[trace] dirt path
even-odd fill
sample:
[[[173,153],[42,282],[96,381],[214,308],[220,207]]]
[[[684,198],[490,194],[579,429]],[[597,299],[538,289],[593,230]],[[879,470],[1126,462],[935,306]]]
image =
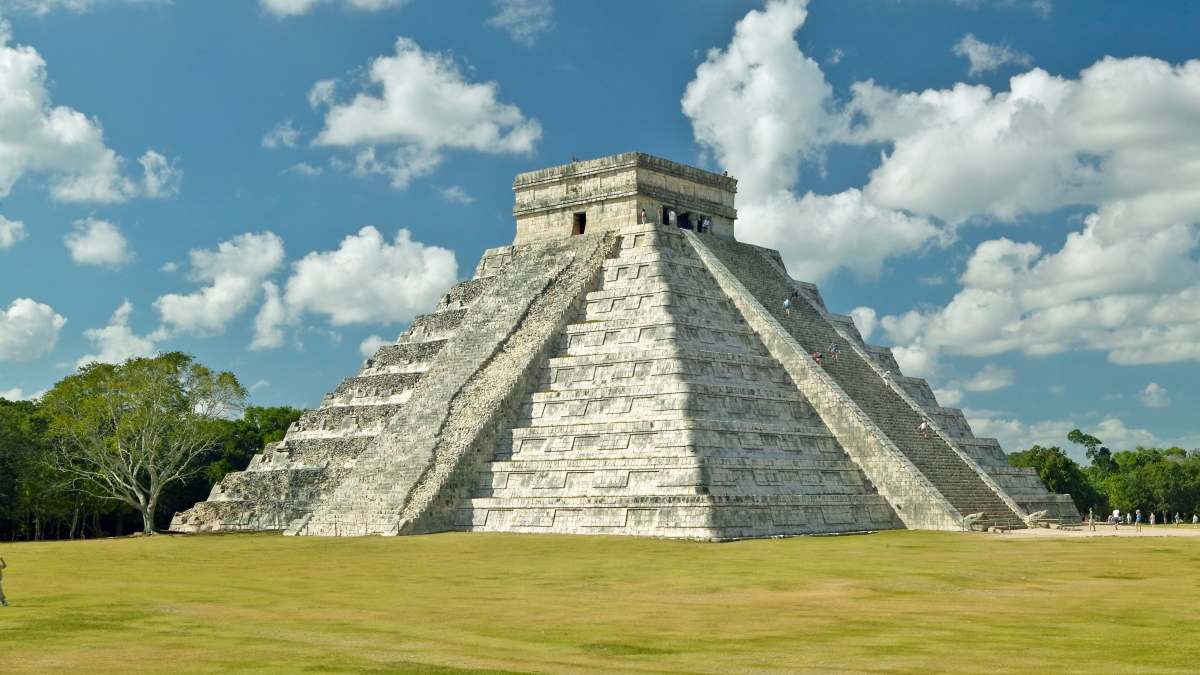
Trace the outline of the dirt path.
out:
[[[1171,525],[1143,525],[1140,532],[1136,531],[1134,525],[1121,525],[1115,532],[1112,525],[1097,523],[1093,532],[1087,525],[1072,530],[1036,528],[1012,531],[1004,534],[1005,537],[1036,538],[1127,537],[1195,537],[1200,538],[1200,527],[1196,527],[1189,524],[1177,526]]]

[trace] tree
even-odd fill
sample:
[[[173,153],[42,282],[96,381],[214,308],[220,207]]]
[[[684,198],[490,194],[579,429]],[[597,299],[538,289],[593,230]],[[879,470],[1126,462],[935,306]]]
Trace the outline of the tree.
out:
[[[1109,494],[1114,506],[1129,511],[1136,509],[1159,511],[1171,514],[1177,511],[1183,513],[1194,513],[1200,505],[1200,454],[1188,452],[1180,448],[1145,448],[1140,446],[1133,450],[1118,452],[1113,457],[1117,469],[1102,482],[1103,488]]]
[[[119,501],[137,510],[142,516],[144,533],[153,534],[155,510],[164,488],[200,469],[196,460],[211,449],[220,435],[225,415],[243,407],[246,391],[231,372],[215,372],[194,361],[192,356],[174,351],[151,358],[133,358],[120,365],[92,363],[57,383],[43,398],[42,404],[49,418],[55,468],[70,476],[73,486],[96,497]]]
[[[1102,441],[1096,437],[1085,433],[1078,429],[1074,429],[1066,435],[1068,441],[1085,447],[1085,454],[1100,476],[1108,475],[1117,469],[1110,450],[1102,445]]]
[[[1090,483],[1077,463],[1072,460],[1058,447],[1044,447],[1035,444],[1027,451],[1009,454],[1009,463],[1014,466],[1033,468],[1051,493],[1069,493],[1080,513],[1086,513],[1088,509],[1099,507],[1100,511],[1106,510],[1106,498]]]

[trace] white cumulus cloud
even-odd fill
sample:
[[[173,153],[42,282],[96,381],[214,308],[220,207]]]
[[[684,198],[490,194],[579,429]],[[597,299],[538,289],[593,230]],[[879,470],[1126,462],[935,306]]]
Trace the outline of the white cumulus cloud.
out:
[[[453,251],[413,241],[408,229],[399,229],[392,243],[387,242],[376,228],[368,226],[345,238],[336,250],[310,253],[294,264],[292,274],[288,280],[285,297],[291,311],[308,311],[327,316],[334,325],[375,322],[388,323],[411,319],[418,311],[429,309],[457,278],[457,265]]]
[[[279,18],[299,16],[309,13],[319,5],[325,4],[339,6],[343,8],[362,11],[378,11],[386,9],[399,7],[406,4],[409,0],[259,0],[262,7],[271,14]]]
[[[1172,403],[1167,389],[1161,385],[1151,381],[1142,391],[1139,395],[1139,399],[1144,406],[1152,408],[1160,408],[1169,406]]]
[[[141,192],[144,196],[152,198],[164,198],[176,195],[180,190],[183,173],[178,167],[167,160],[165,156],[153,150],[149,150],[140,157],[138,161],[143,170],[143,178]]]
[[[443,199],[449,202],[463,204],[469,204],[475,201],[474,197],[467,193],[462,187],[455,185],[443,189],[440,193]]]
[[[861,306],[853,309],[849,313],[854,321],[855,325],[864,341],[869,343],[870,338],[874,332],[877,325],[877,313],[872,307]]]
[[[1047,18],[1052,13],[1053,3],[1049,0],[952,0],[956,5],[972,9],[977,9],[987,6],[1001,8],[1020,8],[1029,9],[1042,18]]]
[[[335,326],[366,323],[388,324],[410,320],[419,312],[429,310],[457,279],[457,265],[453,251],[412,240],[408,229],[400,229],[390,244],[376,228],[368,226],[344,238],[336,250],[311,252],[295,263],[283,291],[267,289],[267,298],[256,320],[255,345],[259,348],[277,347],[283,343],[282,325],[298,323],[305,314],[321,315]]]
[[[995,364],[987,364],[974,374],[965,378],[944,378],[939,386],[934,388],[934,393],[939,403],[944,406],[956,406],[963,402],[968,392],[986,392],[993,391],[1011,386],[1016,379],[1013,369],[1001,367]],[[939,373],[939,365],[930,356],[919,349],[893,348],[898,363],[906,375],[913,376],[933,375]]]
[[[961,389],[955,388],[939,388],[933,390],[935,396],[939,404],[945,407],[953,407],[962,402],[964,395]]]
[[[393,341],[382,338],[381,336],[372,334],[366,338],[360,343],[359,348],[360,353],[366,358],[372,357],[377,351],[381,347],[385,345],[392,344]]]
[[[118,268],[131,261],[134,257],[127,240],[115,224],[95,217],[89,217],[74,221],[72,231],[64,237],[64,242],[69,251],[72,260],[79,264]]]
[[[0,216],[0,251],[11,248],[23,240],[27,237],[27,231],[24,222],[10,219]]]
[[[529,46],[534,44],[538,35],[550,29],[553,25],[553,5],[551,0],[493,0],[492,5],[498,12],[486,21],[489,25],[502,29],[516,42]]]
[[[31,13],[38,16],[44,16],[54,11],[61,10],[76,13],[84,13],[92,10],[99,6],[123,4],[134,5],[163,5],[170,4],[172,0],[0,0],[0,14],[5,11],[24,12]]]
[[[817,282],[843,268],[867,277],[878,274],[884,261],[894,256],[912,253],[944,240],[947,236],[930,220],[878,204],[863,192],[853,188],[834,195],[798,194],[792,191],[804,162],[821,163],[827,145],[840,136],[845,123],[833,99],[833,92],[818,63],[801,52],[794,36],[807,19],[807,1],[777,0],[749,13],[736,25],[734,38],[725,49],[712,49],[683,94],[682,109],[691,120],[696,140],[739,181],[739,238],[780,250],[794,277]]]
[[[1122,419],[1114,417],[1105,417],[1098,422],[1081,424],[1073,418],[1027,422],[1004,412],[996,411],[964,409],[964,413],[976,436],[997,439],[1005,451],[1012,453],[1026,450],[1033,445],[1060,447],[1078,461],[1087,462],[1083,448],[1067,442],[1066,437],[1071,430],[1079,428],[1101,439],[1104,445],[1116,451],[1134,448],[1139,445],[1149,447],[1162,445],[1162,440],[1152,432],[1144,428],[1128,427]]]
[[[1014,50],[1009,45],[1001,43],[988,43],[980,40],[968,32],[953,48],[953,52],[968,59],[969,65],[968,74],[972,76],[992,71],[1008,64],[1014,64],[1028,66],[1032,64],[1032,57],[1025,53]]]
[[[294,126],[291,119],[279,123],[264,135],[261,141],[261,145],[266,149],[291,148],[295,147],[299,138],[299,132]]]
[[[264,279],[280,267],[284,260],[283,242],[277,235],[269,231],[261,233],[245,233],[219,244],[216,250],[196,249],[189,252],[191,269],[189,278],[207,285],[190,294],[167,294],[159,297],[153,304],[161,316],[166,333],[175,331],[205,335],[222,333],[229,322],[243,311],[259,296]]]
[[[143,165],[144,177],[140,182],[124,174],[122,158],[104,143],[102,126],[98,120],[68,107],[52,105],[47,84],[46,63],[34,48],[22,45],[13,45],[9,24],[0,18],[0,198],[7,196],[17,181],[27,174],[39,174],[48,178],[51,195],[60,202],[119,203],[138,196],[165,197],[177,189],[180,172],[155,151],[149,151],[138,161]]]
[[[849,133],[856,141],[891,144],[863,192],[878,203],[955,222],[972,219],[1006,221],[1075,204],[1094,209],[1057,250],[1004,238],[981,242],[969,258],[958,293],[944,306],[885,318],[880,322],[894,342],[936,360],[940,353],[986,356],[1012,350],[1040,356],[1075,349],[1102,350],[1118,364],[1160,363],[1200,358],[1200,265],[1196,261],[1200,227],[1200,134],[1200,59],[1176,65],[1149,58],[1104,59],[1083,70],[1078,79],[1061,78],[1036,69],[1011,78],[1009,92],[961,84],[942,90],[895,92],[867,82],[853,85],[856,123]]]
[[[475,83],[468,80],[450,55],[423,51],[412,39],[397,38],[394,55],[377,57],[369,64],[366,76],[367,88],[346,101],[338,102],[332,82],[320,81],[310,93],[310,104],[327,107],[323,126],[313,145],[354,149],[353,161],[342,160],[338,165],[359,175],[386,174],[394,187],[403,188],[413,179],[430,174],[443,161],[446,150],[466,150],[488,153],[530,153],[542,135],[539,122],[525,117],[518,107],[498,101],[499,86],[494,82]]]
[[[988,364],[962,384],[963,388],[972,392],[988,392],[1011,386],[1015,380],[1014,371],[1010,368],[1005,368],[992,364]]]
[[[0,360],[27,361],[35,359],[53,350],[57,342],[60,330],[66,324],[66,319],[53,310],[50,306],[27,298],[19,298],[12,301],[7,309],[0,312]]]
[[[943,241],[945,234],[929,220],[876,205],[857,189],[851,188],[833,195],[817,195],[811,192],[798,196],[790,190],[780,190],[738,208],[738,226],[739,238],[780,251],[792,276],[802,280],[819,281],[843,268],[863,277],[878,276],[886,260],[892,257],[915,252]]]
[[[295,174],[307,177],[313,177],[322,175],[325,171],[320,167],[314,166],[304,162],[300,162],[290,166],[281,173],[288,174]]]
[[[126,298],[111,317],[108,324],[103,327],[84,330],[84,335],[97,351],[79,358],[76,365],[80,367],[93,362],[119,364],[130,358],[153,356],[156,352],[155,342],[151,338],[136,335],[129,326],[129,318],[133,310],[132,303]]]
[[[264,301],[255,318],[255,331],[250,348],[254,350],[269,349],[280,347],[284,342],[284,334],[283,325],[287,320],[287,312],[282,300],[278,286],[274,283],[269,281],[263,283]]]

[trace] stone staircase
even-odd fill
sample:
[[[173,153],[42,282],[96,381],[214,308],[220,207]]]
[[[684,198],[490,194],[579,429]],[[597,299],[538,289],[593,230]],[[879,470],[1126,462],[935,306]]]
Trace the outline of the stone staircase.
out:
[[[602,258],[603,238],[590,238],[535,246],[507,247],[491,255],[517,261],[487,284],[455,327],[456,331],[413,390],[404,408],[390,420],[375,442],[358,457],[353,472],[309,513],[291,523],[285,533],[300,535],[387,535],[452,528],[455,497],[464,472],[469,474],[480,443],[490,448],[495,425],[503,420],[507,399],[521,392],[522,371],[540,350],[538,339],[547,340],[560,328],[554,311],[566,312],[575,292],[570,288],[578,277],[590,277]],[[443,324],[430,321],[412,329],[432,337],[443,337]],[[486,273],[495,267],[485,261],[479,268]]]
[[[541,371],[537,388],[523,399],[514,426],[498,438],[492,458],[482,466],[472,498],[458,519],[465,530],[634,534],[712,539],[901,527],[899,520],[849,458],[714,281],[677,229],[647,225],[622,228],[620,254],[604,262],[604,277],[569,324]]]
[[[320,408],[305,411],[280,442],[268,445],[243,472],[230,473],[214,486],[207,501],[196,504],[191,510],[174,515],[172,531],[192,532],[216,530],[280,530],[309,513],[352,473],[359,457],[403,410],[410,396],[463,321],[471,304],[493,283],[494,276],[465,281],[452,287],[431,314],[418,316],[394,344],[381,346],[373,357],[366,360],[356,375],[347,378],[323,398]]]
[[[703,243],[738,279],[753,296],[799,343],[805,351],[827,353],[830,345],[836,343],[841,346],[841,356],[836,359],[826,356],[823,363],[825,371],[962,516],[984,512],[980,527],[1024,528],[1023,519],[998,492],[939,433],[931,432],[926,439],[917,429],[927,415],[904,398],[837,331],[811,287],[800,286],[803,301],[794,302],[790,317],[784,314],[782,303],[797,287],[783,271],[780,263],[755,247],[730,241],[706,239]]]

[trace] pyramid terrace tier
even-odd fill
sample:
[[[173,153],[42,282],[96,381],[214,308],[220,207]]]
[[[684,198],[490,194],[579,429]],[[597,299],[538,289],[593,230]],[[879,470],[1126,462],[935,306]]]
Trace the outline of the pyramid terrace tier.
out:
[[[805,534],[852,532],[895,528],[901,525],[882,497],[871,495],[852,495],[720,497],[694,495],[690,496],[637,497],[533,498],[503,500],[488,498],[473,498],[457,515],[458,528],[479,531],[649,536],[718,540]]]
[[[781,366],[770,357],[697,349],[685,349],[673,345],[640,351],[627,350],[575,356],[552,357],[541,371],[543,391],[556,391],[614,385],[630,385],[672,381],[684,381],[700,384],[727,385],[751,387],[764,385],[790,387],[790,381]]]
[[[782,422],[815,428],[822,428],[821,420],[803,398],[793,390],[781,387],[747,388],[724,385],[708,385],[669,381],[652,384],[543,392],[535,393],[521,409],[518,422],[534,426],[550,424],[600,422],[623,420],[688,418],[699,419],[724,419],[760,422]]]
[[[305,411],[289,431],[287,436],[288,440],[315,437],[325,437],[359,435],[376,435],[384,428],[388,421],[400,412],[401,404],[384,404],[382,405],[338,405]]]
[[[633,494],[646,496],[709,495],[717,496],[774,495],[874,494],[857,467],[847,459],[839,461],[814,461],[792,458],[700,457],[677,455],[662,457],[569,458],[521,461],[494,461],[485,465],[475,492],[476,497],[512,498],[561,496],[566,497],[608,496]]]
[[[679,418],[659,420],[611,421],[597,423],[547,425],[538,427],[517,427],[497,439],[495,458],[501,460],[518,457],[528,459],[551,459],[563,457],[565,453],[582,458],[639,457],[681,454],[698,457],[788,458],[803,457],[813,461],[842,461],[846,456],[832,434],[823,428],[806,428],[791,424],[767,424],[729,420]]]
[[[438,354],[448,341],[444,339],[418,342],[406,342],[381,346],[372,357],[365,362],[363,370],[374,373],[381,372],[407,372],[422,371],[427,369],[428,365]]]

